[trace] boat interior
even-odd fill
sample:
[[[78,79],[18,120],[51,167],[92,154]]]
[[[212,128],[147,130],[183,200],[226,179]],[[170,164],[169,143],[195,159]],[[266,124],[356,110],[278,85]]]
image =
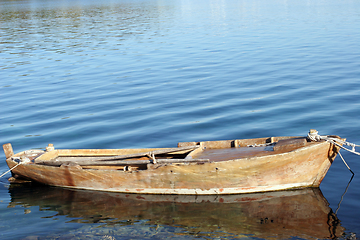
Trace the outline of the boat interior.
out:
[[[75,167],[85,169],[99,169],[131,171],[138,170],[144,170],[158,167],[165,164],[202,164],[206,162],[225,161],[244,158],[255,157],[276,154],[292,151],[302,147],[317,143],[309,141],[306,137],[271,137],[269,138],[243,139],[235,140],[195,142],[179,142],[177,148],[155,148],[133,149],[54,149],[54,145],[50,144],[45,151],[39,150],[30,150],[11,156],[14,161],[24,161],[28,164],[38,164],[56,167]]]

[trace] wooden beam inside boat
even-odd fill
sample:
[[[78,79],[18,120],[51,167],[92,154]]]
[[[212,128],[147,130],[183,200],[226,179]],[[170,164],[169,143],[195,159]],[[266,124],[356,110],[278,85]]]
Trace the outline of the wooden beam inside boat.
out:
[[[137,165],[141,165],[154,163],[163,164],[170,163],[168,164],[175,163],[180,163],[201,162],[209,162],[209,159],[157,159],[154,161],[153,159],[141,160],[133,160],[111,161],[96,161],[83,159],[65,160],[59,160],[55,159],[57,160],[37,161],[37,165],[38,164],[53,166],[60,166],[64,164],[74,163],[75,164],[82,166],[118,166]]]
[[[294,149],[305,146],[307,142],[307,139],[304,137],[300,138],[292,138],[288,139],[280,140],[274,145],[274,151],[289,151],[292,149]]]
[[[146,156],[153,156],[161,154],[167,154],[179,152],[183,152],[185,153],[193,150],[201,146],[187,146],[185,147],[171,148],[155,150],[137,153],[128,154],[112,156],[98,156],[102,153],[96,153],[96,155],[92,155],[90,151],[85,154],[80,153],[82,152],[77,151],[73,153],[71,150],[56,150],[48,152],[36,159],[35,158],[35,163],[41,164],[47,161],[55,160],[59,157],[82,158],[80,157],[86,158],[87,161],[100,161],[119,160],[132,158],[136,158]]]
[[[300,137],[290,137],[284,136],[286,137],[270,137],[251,139],[244,139],[228,140],[214,141],[192,142],[179,142],[177,147],[196,146],[200,145],[202,148],[211,149],[231,148],[238,147],[246,147],[250,145],[256,145],[273,143],[277,142],[281,140],[296,138],[302,138]]]

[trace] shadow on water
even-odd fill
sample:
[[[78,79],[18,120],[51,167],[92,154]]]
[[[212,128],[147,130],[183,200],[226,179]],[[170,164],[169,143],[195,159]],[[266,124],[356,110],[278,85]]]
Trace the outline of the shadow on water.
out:
[[[121,227],[143,221],[151,225],[173,227],[181,230],[181,235],[214,237],[238,237],[279,238],[283,239],[297,237],[308,239],[313,238],[330,239],[341,237],[345,231],[336,215],[329,206],[328,202],[319,189],[310,189],[239,195],[213,196],[150,195],[144,195],[74,190],[52,187],[41,186],[11,185],[9,189],[11,200],[8,207],[21,206],[27,208],[33,206],[38,206],[40,211],[52,211],[56,213],[49,218],[54,218],[62,215],[71,219],[68,223],[99,224],[103,226]]]

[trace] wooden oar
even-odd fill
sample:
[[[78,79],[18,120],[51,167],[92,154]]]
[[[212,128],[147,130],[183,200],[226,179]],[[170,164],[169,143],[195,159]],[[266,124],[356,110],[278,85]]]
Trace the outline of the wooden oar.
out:
[[[93,157],[88,157],[84,156],[80,157],[73,156],[75,157],[68,156],[70,157],[59,157],[53,160],[43,160],[35,159],[35,163],[39,164],[52,165],[57,166],[60,162],[64,163],[67,162],[71,162],[76,163],[80,165],[82,165],[82,163],[94,162],[98,161],[99,163],[101,162],[105,162],[117,160],[120,160],[132,158],[148,156],[151,157],[156,155],[163,154],[178,152],[182,151],[193,150],[199,147],[200,146],[186,146],[188,147],[183,147],[157,150],[141,153],[130,154],[124,155],[111,156]],[[140,161],[138,160],[133,160],[136,161]]]
[[[154,160],[150,159],[146,160],[133,160],[111,161],[72,161],[66,160],[46,161],[42,161],[38,164],[53,166],[60,166],[63,164],[73,163],[77,164],[81,166],[119,166],[134,165],[138,165],[149,164],[154,163]],[[209,159],[156,159],[156,163],[158,164],[173,163],[181,163],[200,162],[209,162]]]
[[[201,146],[190,146],[186,147],[174,148],[167,149],[163,149],[157,150],[141,153],[129,154],[125,155],[121,155],[104,157],[92,157],[91,160],[94,161],[101,161],[118,160],[131,158],[147,156],[155,156],[155,155],[171,153],[189,150],[193,150],[200,147]]]

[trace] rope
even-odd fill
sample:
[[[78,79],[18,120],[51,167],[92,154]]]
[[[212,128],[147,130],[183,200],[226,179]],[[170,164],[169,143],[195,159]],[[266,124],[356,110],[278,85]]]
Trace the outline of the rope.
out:
[[[354,175],[354,173],[350,168],[344,159],[339,150],[339,155],[346,166],[353,175]]]
[[[356,144],[341,140],[341,139],[336,138],[327,136],[320,136],[316,130],[311,130],[308,134],[308,138],[312,141],[317,141],[324,140],[334,144],[339,147],[354,154],[359,155],[360,155],[360,153],[358,152],[356,152],[355,147],[360,147],[360,145],[356,145]],[[349,146],[352,148],[351,150],[347,148],[343,147],[343,145],[348,146]]]
[[[14,169],[18,166],[24,162],[19,162],[19,163],[10,169],[5,172],[1,175],[0,174],[0,179],[2,177]]]
[[[157,162],[155,156],[156,155],[152,152],[151,151],[148,155],[148,157],[152,159],[153,160],[153,164],[156,164]]]
[[[360,156],[360,153],[356,151],[355,147],[360,147],[360,145],[356,145],[356,144],[341,140],[342,139],[326,136],[322,136],[318,134],[318,131],[314,130],[310,130],[307,137],[312,141],[317,141],[324,140],[333,144],[347,151]],[[339,155],[346,166],[349,169],[352,174],[354,174],[353,172],[348,165],[339,151]],[[344,145],[346,146],[350,146],[351,148],[352,149],[345,148]]]

